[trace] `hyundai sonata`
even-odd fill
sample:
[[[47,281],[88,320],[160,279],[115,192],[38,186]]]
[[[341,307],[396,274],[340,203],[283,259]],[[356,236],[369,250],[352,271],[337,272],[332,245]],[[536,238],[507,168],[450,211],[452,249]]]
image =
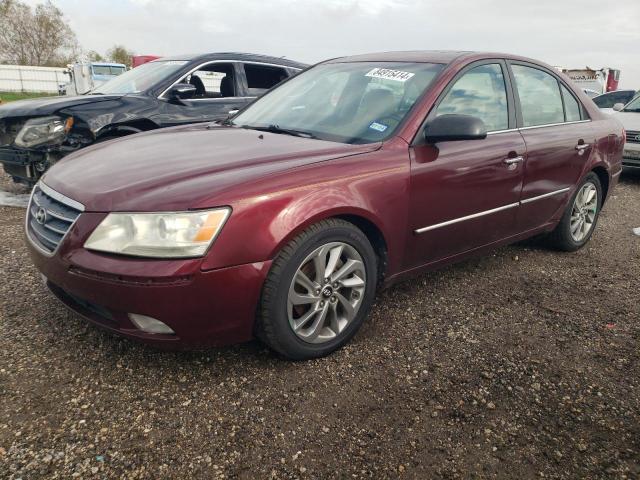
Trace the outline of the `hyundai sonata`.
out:
[[[304,359],[326,355],[348,342],[366,319],[378,287],[524,238],[544,234],[559,250],[574,251],[585,245],[593,234],[601,208],[619,179],[624,141],[622,125],[598,108],[562,74],[541,62],[510,55],[457,52],[399,52],[339,58],[321,63],[280,85],[222,125],[198,124],[143,133],[90,147],[66,157],[47,172],[32,193],[25,227],[31,254],[52,292],[66,305],[90,321],[113,332],[162,345],[200,347],[244,341],[256,336],[287,358]]]

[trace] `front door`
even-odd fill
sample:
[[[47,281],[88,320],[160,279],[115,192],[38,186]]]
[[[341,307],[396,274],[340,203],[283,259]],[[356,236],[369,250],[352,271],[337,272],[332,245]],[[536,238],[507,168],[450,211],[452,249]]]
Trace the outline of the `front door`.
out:
[[[525,143],[515,127],[515,115],[506,64],[498,61],[472,65],[454,79],[430,114],[428,120],[438,115],[455,113],[475,116],[483,120],[489,133],[486,139],[480,140],[442,142],[432,145],[417,142],[411,149],[410,235],[408,249],[407,268],[429,263],[489,244],[517,233],[516,219],[523,176],[522,164],[526,153]]]
[[[180,80],[180,83],[189,83],[196,88],[195,95],[191,98],[182,100],[182,102],[166,102],[165,108],[158,114],[153,116],[152,120],[162,126],[168,126],[201,122],[207,122],[226,119],[230,113],[243,107],[253,99],[248,97],[242,81],[244,73],[240,64],[233,62],[213,62],[204,65]]]
[[[519,229],[525,231],[537,228],[546,224],[564,207],[587,162],[595,141],[595,135],[579,101],[561,81],[549,72],[528,64],[511,63],[515,87],[516,99],[520,106],[519,124],[521,133],[527,146],[527,150],[520,210],[518,220]]]

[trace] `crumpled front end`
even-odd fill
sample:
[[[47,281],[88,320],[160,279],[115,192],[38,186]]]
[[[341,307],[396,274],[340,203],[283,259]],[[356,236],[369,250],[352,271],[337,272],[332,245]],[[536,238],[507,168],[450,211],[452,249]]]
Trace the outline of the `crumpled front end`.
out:
[[[31,186],[35,184],[44,172],[64,156],[90,143],[91,139],[70,131],[73,124],[73,117],[59,118],[60,126],[63,130],[51,140],[44,139],[39,143],[37,139],[26,142],[27,146],[20,145],[21,137],[24,137],[25,129],[32,126],[31,122],[57,117],[9,117],[0,119],[0,162],[3,166],[5,172],[12,177],[15,182]]]

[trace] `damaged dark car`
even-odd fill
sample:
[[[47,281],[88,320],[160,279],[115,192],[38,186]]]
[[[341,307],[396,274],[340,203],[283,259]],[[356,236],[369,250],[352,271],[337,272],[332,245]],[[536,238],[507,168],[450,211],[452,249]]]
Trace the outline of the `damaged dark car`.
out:
[[[144,131],[183,124],[223,120],[277,84],[301,71],[307,65],[286,59],[249,54],[220,53],[203,55],[163,58],[142,65],[119,76],[84,95],[71,97],[53,97],[13,102],[0,107],[0,160],[6,173],[19,183],[33,186],[47,169],[68,154],[92,144]]]

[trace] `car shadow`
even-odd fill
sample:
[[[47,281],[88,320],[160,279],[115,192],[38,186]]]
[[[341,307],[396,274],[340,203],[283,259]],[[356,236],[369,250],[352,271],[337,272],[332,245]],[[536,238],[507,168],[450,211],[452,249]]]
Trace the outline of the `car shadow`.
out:
[[[635,185],[640,185],[640,169],[624,169],[621,175],[620,179],[620,183]]]

